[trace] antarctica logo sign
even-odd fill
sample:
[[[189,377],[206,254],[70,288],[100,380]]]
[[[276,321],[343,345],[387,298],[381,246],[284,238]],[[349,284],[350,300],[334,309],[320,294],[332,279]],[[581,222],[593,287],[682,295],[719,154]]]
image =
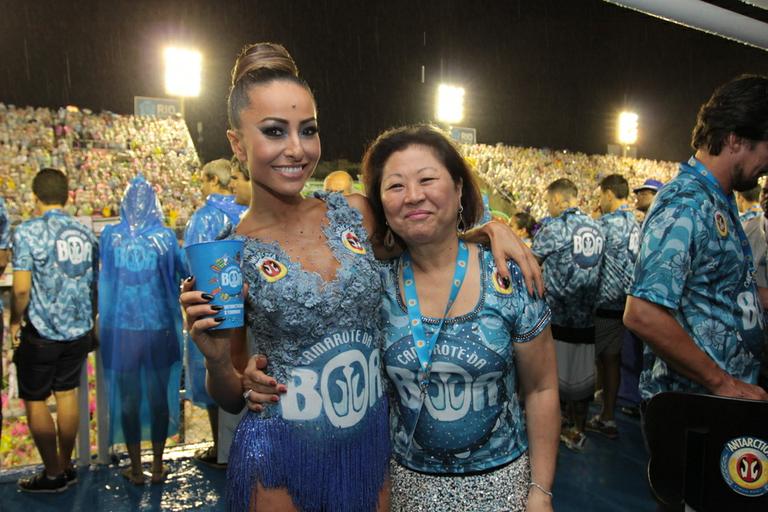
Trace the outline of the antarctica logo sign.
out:
[[[724,446],[720,460],[720,468],[724,481],[735,492],[746,497],[759,497],[768,493],[768,442],[757,437],[743,436],[728,441]]]

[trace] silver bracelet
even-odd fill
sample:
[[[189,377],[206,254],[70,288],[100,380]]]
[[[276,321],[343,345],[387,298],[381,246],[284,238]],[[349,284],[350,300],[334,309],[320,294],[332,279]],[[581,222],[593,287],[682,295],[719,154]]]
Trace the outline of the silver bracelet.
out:
[[[528,482],[528,488],[534,487],[551,498],[553,498],[553,494],[552,492],[545,489],[544,487],[537,483],[533,481],[532,480],[529,484]]]

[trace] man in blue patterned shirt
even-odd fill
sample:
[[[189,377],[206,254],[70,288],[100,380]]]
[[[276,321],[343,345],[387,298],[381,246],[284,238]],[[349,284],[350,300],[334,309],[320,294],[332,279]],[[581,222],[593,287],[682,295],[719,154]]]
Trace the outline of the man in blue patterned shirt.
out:
[[[600,210],[602,214],[599,220],[605,237],[605,244],[595,319],[595,349],[598,373],[602,376],[602,393],[603,401],[601,413],[590,420],[587,424],[587,430],[594,431],[612,439],[619,437],[614,415],[614,411],[620,380],[621,349],[624,335],[624,327],[622,321],[626,298],[632,278],[632,271],[639,247],[640,228],[633,213],[628,206],[629,186],[627,180],[619,174],[611,174],[600,181]]]
[[[692,137],[692,145],[697,153],[687,162],[681,164],[680,172],[658,195],[643,226],[640,250],[624,318],[625,324],[647,342],[645,360],[640,385],[642,397],[647,400],[661,391],[678,391],[763,400],[768,399],[768,393],[756,385],[763,343],[763,312],[755,284],[753,258],[738,215],[733,192],[752,189],[760,176],[768,174],[768,77],[744,75],[718,88],[708,102],[701,107]]]
[[[13,341],[21,337],[13,357],[18,370],[19,396],[24,400],[30,429],[44,464],[44,470],[33,477],[19,481],[20,490],[30,492],[60,492],[76,481],[76,474],[71,461],[79,420],[77,392],[82,365],[92,346],[91,332],[94,325],[98,253],[97,242],[91,231],[63,211],[68,196],[67,177],[57,169],[43,169],[35,177],[32,184],[38,216],[19,225],[13,234],[13,286],[10,329]],[[58,414],[55,423],[45,402],[53,390]]]
[[[543,226],[534,238],[532,251],[542,264],[546,291],[546,300],[552,312],[552,331],[556,344],[561,399],[567,403],[566,415],[573,427],[562,432],[561,438],[568,448],[580,450],[584,447],[585,438],[584,431],[588,406],[594,391],[594,349],[595,335],[593,314],[598,288],[600,267],[603,259],[604,236],[598,223],[577,208],[578,200],[578,189],[572,181],[564,178],[552,182],[546,189],[546,199],[548,212],[552,219]]]

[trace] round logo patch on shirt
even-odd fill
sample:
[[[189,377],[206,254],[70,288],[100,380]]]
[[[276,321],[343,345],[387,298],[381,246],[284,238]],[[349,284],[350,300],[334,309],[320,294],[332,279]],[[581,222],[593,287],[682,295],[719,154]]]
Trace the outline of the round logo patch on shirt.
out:
[[[726,219],[722,212],[718,211],[714,215],[715,225],[717,230],[721,237],[726,237],[728,234],[728,227]]]
[[[350,230],[345,230],[341,236],[343,244],[347,249],[356,254],[366,254],[366,250],[360,240],[354,232]]]
[[[508,295],[512,293],[512,287],[510,279],[506,277],[501,276],[495,268],[492,276],[493,280],[494,289],[501,294]]]
[[[280,280],[287,274],[287,268],[282,263],[272,258],[266,257],[259,260],[257,264],[260,274],[270,283]]]
[[[741,495],[749,497],[757,497],[768,494],[768,442],[760,438],[749,436],[742,436],[729,441],[724,445],[720,460],[720,468],[722,476],[727,485],[735,492]]]

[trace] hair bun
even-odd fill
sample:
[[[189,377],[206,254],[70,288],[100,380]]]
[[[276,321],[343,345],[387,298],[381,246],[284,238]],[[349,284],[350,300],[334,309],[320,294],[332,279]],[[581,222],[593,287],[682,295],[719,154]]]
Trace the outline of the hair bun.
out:
[[[287,50],[282,45],[275,43],[263,42],[245,46],[239,54],[232,73],[232,87],[249,74],[252,78],[257,78],[261,74],[268,74],[272,76],[289,76],[298,78],[299,73],[297,65]]]

